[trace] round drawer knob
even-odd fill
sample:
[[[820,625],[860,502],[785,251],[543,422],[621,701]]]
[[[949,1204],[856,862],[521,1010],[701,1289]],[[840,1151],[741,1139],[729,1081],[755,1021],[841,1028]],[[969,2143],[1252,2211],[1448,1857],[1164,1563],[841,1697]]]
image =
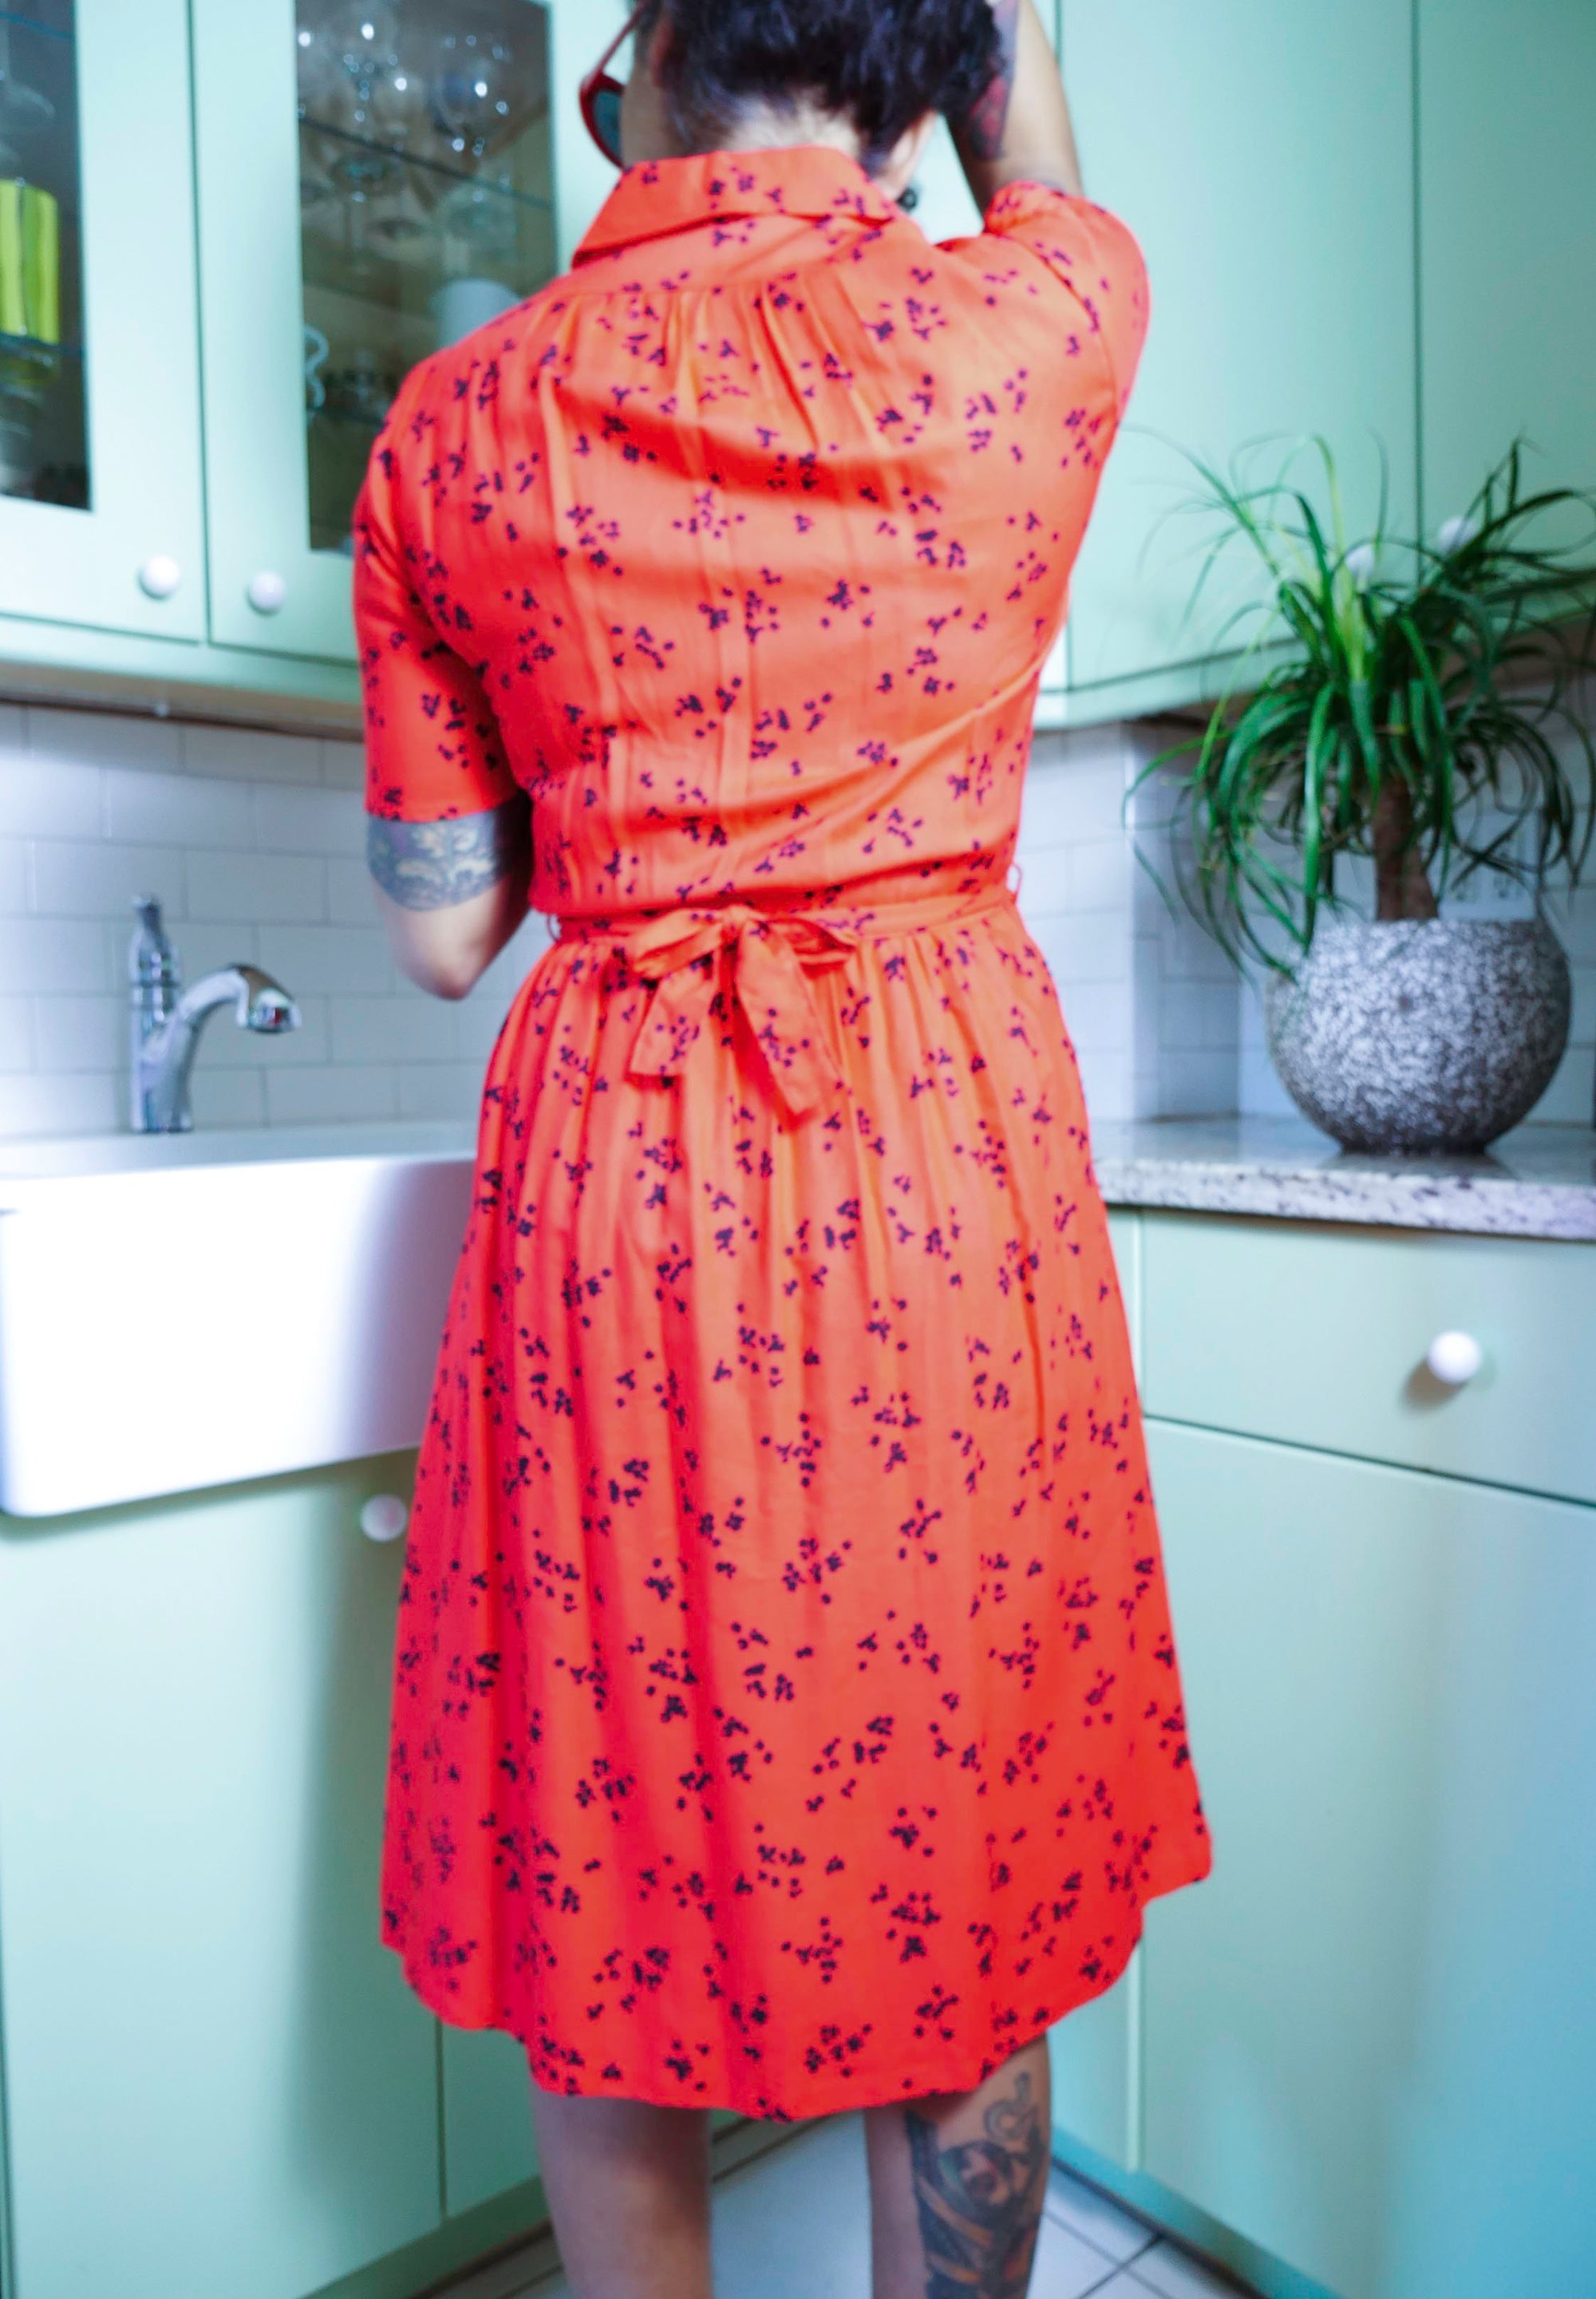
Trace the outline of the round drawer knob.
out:
[[[1460,1387],[1475,1378],[1484,1365],[1484,1352],[1478,1340],[1468,1332],[1450,1330],[1436,1336],[1426,1355],[1426,1366],[1436,1380],[1448,1387]]]
[[[392,1494],[378,1494],[368,1499],[361,1511],[360,1526],[366,1537],[375,1542],[387,1543],[399,1539],[406,1531],[410,1514],[407,1503],[399,1496]]]
[[[140,586],[149,598],[161,601],[170,598],[180,586],[182,572],[179,563],[169,554],[155,554],[147,559],[138,569],[137,579]]]
[[[256,611],[263,615],[274,615],[280,611],[287,601],[287,586],[284,578],[274,571],[262,569],[253,577],[247,587],[247,601]]]

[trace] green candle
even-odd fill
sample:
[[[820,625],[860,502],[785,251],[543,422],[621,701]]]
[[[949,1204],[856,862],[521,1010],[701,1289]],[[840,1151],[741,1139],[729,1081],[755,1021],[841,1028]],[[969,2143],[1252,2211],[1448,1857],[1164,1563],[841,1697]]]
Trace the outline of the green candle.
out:
[[[29,333],[38,341],[53,345],[60,343],[60,238],[58,202],[53,195],[37,187],[23,187],[21,228],[24,270],[24,297]]]
[[[21,337],[28,333],[23,255],[22,201],[24,187],[20,180],[0,178],[0,333]]]

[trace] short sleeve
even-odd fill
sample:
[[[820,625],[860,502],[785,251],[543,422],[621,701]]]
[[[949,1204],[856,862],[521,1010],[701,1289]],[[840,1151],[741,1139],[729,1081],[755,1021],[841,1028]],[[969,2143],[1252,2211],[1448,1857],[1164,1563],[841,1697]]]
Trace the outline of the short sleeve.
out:
[[[414,379],[403,391],[376,445],[353,519],[355,621],[365,723],[367,810],[388,819],[424,822],[491,809],[514,795],[519,786],[505,756],[499,729],[478,671],[441,638],[426,598],[426,553],[407,529],[403,447],[408,418],[415,408]]]
[[[1018,181],[1001,191],[986,211],[983,238],[1025,247],[1067,292],[1090,334],[1099,337],[1114,386],[1118,413],[1124,414],[1149,326],[1149,295],[1146,266],[1135,236],[1118,218],[1088,200],[1035,183]],[[967,253],[983,245],[978,241],[962,244]]]

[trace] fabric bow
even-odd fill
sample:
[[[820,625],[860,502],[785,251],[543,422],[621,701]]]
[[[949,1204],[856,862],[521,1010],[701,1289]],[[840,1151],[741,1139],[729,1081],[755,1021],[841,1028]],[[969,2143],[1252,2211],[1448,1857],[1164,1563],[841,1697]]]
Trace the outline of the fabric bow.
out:
[[[734,999],[759,1045],[784,1111],[795,1121],[834,1099],[843,1087],[842,1071],[815,1001],[810,975],[844,964],[860,941],[853,930],[797,913],[767,915],[747,905],[730,905],[703,913],[668,913],[628,935],[619,946],[632,971],[653,988],[631,1053],[629,1068],[634,1075],[668,1077],[677,1075],[710,1014],[722,969],[700,962],[727,953]]]

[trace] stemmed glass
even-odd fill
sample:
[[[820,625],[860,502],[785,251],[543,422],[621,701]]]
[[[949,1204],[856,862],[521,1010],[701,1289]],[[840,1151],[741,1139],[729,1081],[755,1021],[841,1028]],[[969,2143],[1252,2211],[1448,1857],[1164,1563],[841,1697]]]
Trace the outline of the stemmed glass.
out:
[[[302,177],[302,194],[311,206],[330,194],[342,197],[349,255],[358,270],[370,268],[369,237],[393,252],[426,230],[420,201],[403,159],[414,136],[429,123],[427,77],[416,65],[402,14],[392,0],[341,0],[319,25],[303,22],[299,32],[301,114],[309,128],[323,125],[329,132],[312,147],[310,170]]]
[[[457,158],[479,162],[503,137],[511,119],[509,80],[515,57],[505,40],[484,31],[453,29],[444,34],[438,43],[439,66],[433,81],[433,118],[437,129]]]
[[[518,53],[499,31],[456,27],[441,35],[437,44],[438,65],[433,79],[433,123],[457,163],[475,178],[453,189],[440,204],[440,218],[451,237],[465,243],[474,261],[514,257],[520,229],[509,178],[474,175],[480,163],[517,139],[546,96],[539,67],[541,51],[534,42]]]

